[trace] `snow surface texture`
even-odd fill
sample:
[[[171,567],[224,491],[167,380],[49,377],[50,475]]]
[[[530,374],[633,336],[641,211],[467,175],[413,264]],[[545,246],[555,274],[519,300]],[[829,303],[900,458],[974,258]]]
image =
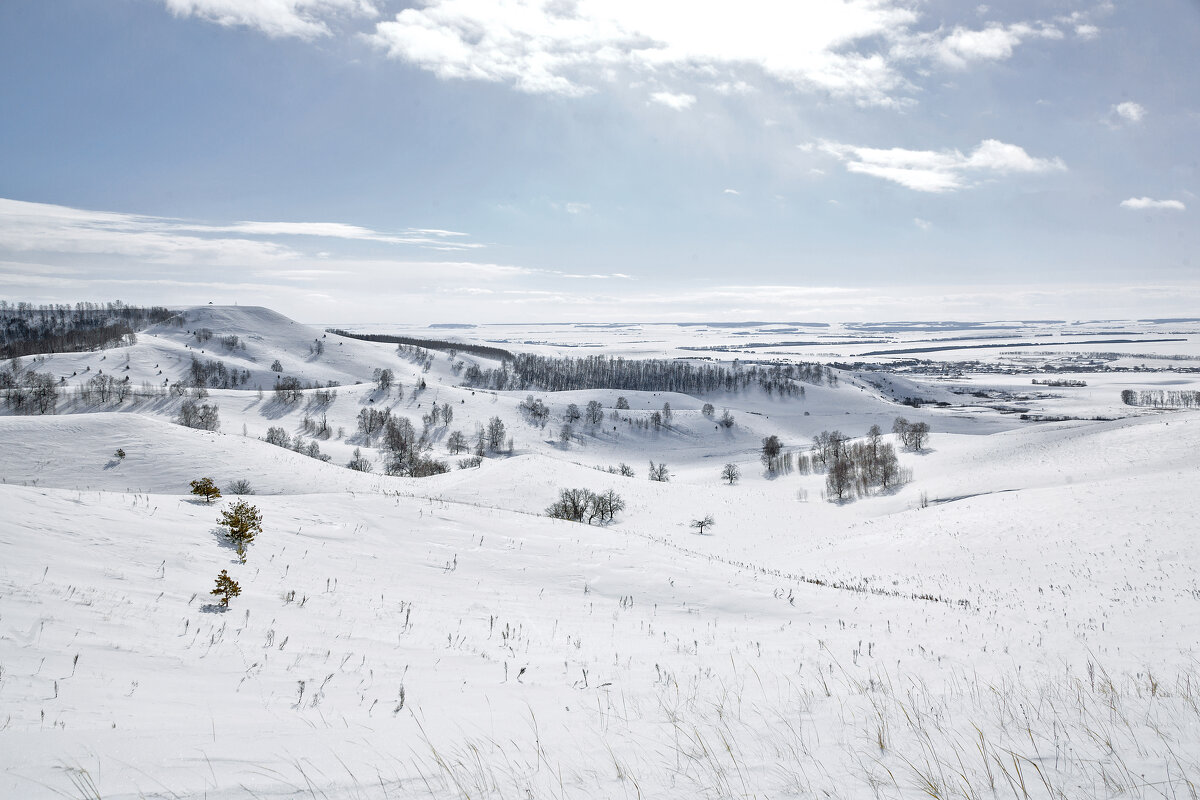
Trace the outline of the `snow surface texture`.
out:
[[[64,398],[55,417],[0,417],[0,797],[140,798],[661,797],[1195,797],[1200,783],[1200,604],[1197,470],[1200,414],[1121,408],[1121,388],[1197,388],[1185,373],[1077,373],[1087,388],[1044,390],[1042,412],[1085,419],[1034,423],[952,391],[1029,392],[1029,375],[843,373],[839,387],[808,386],[803,401],[749,393],[699,397],[609,390],[539,395],[553,411],[546,428],[525,421],[517,407],[527,394],[462,389],[441,352],[429,370],[389,346],[327,336],[261,308],[192,309],[183,326],[158,326],[129,347],[25,361],[76,384],[101,369],[130,373],[133,383],[180,378],[198,345],[187,331],[201,326],[247,341],[246,351],[203,353],[252,371],[251,389],[210,391],[220,410],[220,433],[172,425],[181,398],[135,398],[101,406]],[[775,433],[794,451],[823,429],[859,436],[900,416],[929,423],[934,434],[924,453],[900,453],[912,483],[846,504],[822,501],[823,474],[765,476],[757,458],[761,438]],[[432,402],[454,406],[454,422],[430,432],[443,459],[447,433],[501,416],[514,440],[514,456],[488,456],[481,467],[418,480],[381,475],[382,455],[354,429],[362,407],[387,407],[417,424]],[[289,375],[338,385],[323,462],[259,441],[273,425],[301,435],[310,399],[283,405],[269,391],[276,357]],[[215,524],[231,497],[209,504],[188,494],[189,480],[250,481],[265,524],[242,564]],[[628,508],[606,527],[551,520],[543,513],[562,487],[617,490]],[[674,421],[659,432],[610,418],[617,396],[627,397],[634,418],[671,403]],[[603,402],[606,422],[557,436],[567,403]],[[242,585],[227,611],[209,593],[221,569]],[[734,428],[720,428],[699,412],[704,401],[734,413]],[[913,392],[959,405],[913,409],[894,401]],[[403,393],[377,391],[371,371],[393,368]],[[357,446],[376,466],[367,475],[343,468]],[[647,461],[668,463],[670,483],[647,481]],[[740,465],[743,479],[731,487],[719,478],[726,461]],[[621,463],[637,470],[631,479],[593,469]],[[688,523],[709,513],[716,525],[700,537]]]

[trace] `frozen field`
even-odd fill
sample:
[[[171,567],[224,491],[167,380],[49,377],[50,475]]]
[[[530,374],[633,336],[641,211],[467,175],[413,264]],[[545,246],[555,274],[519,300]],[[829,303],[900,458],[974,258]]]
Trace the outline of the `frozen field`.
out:
[[[64,379],[56,415],[0,417],[0,797],[259,798],[1132,797],[1195,798],[1200,790],[1200,490],[1200,411],[1126,405],[1120,393],[1200,390],[1200,320],[811,326],[804,324],[420,327],[339,324],[304,326],[262,308],[200,307],[118,349],[24,359],[21,367]],[[323,332],[325,327],[483,345],[545,356],[714,359],[713,363],[822,362],[838,380],[806,384],[803,398],[751,389],[694,394],[608,389],[501,391],[463,385],[462,365],[499,366],[482,357],[430,348],[426,356]],[[890,442],[896,417],[929,424],[930,440],[919,452],[896,447],[910,482],[839,503],[826,500],[824,471],[766,473],[759,459],[763,437],[778,436],[789,454],[808,456],[814,435],[835,430],[858,439],[877,424]],[[452,422],[424,426],[434,455],[454,469],[425,479],[386,476],[381,442],[356,427],[362,409],[387,409],[420,429],[433,404],[453,408]],[[184,397],[148,392],[185,377],[193,356],[247,372],[240,389],[210,389],[204,402],[219,405],[219,432],[175,425]],[[209,504],[188,494],[189,481],[248,482],[265,526],[242,564],[215,524],[230,496]],[[626,506],[609,525],[586,525],[545,516],[562,488],[616,491]],[[446,447],[456,429],[469,439],[496,417],[513,444],[462,470]],[[70,390],[103,371],[148,389],[117,402],[75,397]],[[270,390],[278,374],[337,389],[334,397],[283,402]],[[273,427],[317,445],[328,462],[262,441]],[[226,611],[208,594],[223,569],[242,587]],[[562,436],[568,404],[600,403],[602,422],[578,421]],[[520,408],[532,394],[550,414],[540,421]],[[382,392],[372,374],[390,368],[398,385]],[[373,465],[369,474],[346,469],[356,450]],[[648,463],[666,464],[669,482],[648,481]],[[733,418],[727,428],[702,411],[706,402]],[[701,536],[690,523],[709,514],[714,522]],[[729,462],[741,470],[732,486],[720,474]],[[648,424],[669,403],[670,422]]]

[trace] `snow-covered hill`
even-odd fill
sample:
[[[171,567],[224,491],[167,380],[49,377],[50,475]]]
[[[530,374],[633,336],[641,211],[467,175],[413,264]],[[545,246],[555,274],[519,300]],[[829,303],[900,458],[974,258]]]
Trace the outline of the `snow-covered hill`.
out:
[[[144,334],[129,348],[39,359],[34,369],[67,372],[68,384],[125,363],[137,382],[212,353],[218,336],[239,337],[222,360],[254,366],[250,387],[208,392],[221,411],[217,433],[172,423],[184,397],[149,397],[99,405],[64,399],[56,416],[0,416],[0,791],[1,797],[208,798],[583,797],[1187,797],[1200,780],[1200,699],[1195,647],[1200,639],[1196,476],[1200,412],[1035,424],[985,408],[909,408],[854,376],[787,401],[755,391],[701,397],[603,390],[538,395],[552,411],[544,428],[520,412],[524,394],[465,389],[442,352],[428,368],[387,346],[327,336],[262,309],[205,307]],[[928,448],[899,455],[913,482],[848,503],[824,502],[822,473],[765,475],[757,457],[761,438],[775,433],[795,452],[823,429],[857,436],[902,414],[934,428]],[[445,439],[500,416],[514,442],[514,454],[490,454],[480,466],[426,478],[390,477],[354,423],[362,408],[387,408],[418,426],[433,402],[454,408],[453,421],[429,427],[435,455],[454,465]],[[209,504],[188,494],[190,480],[249,481],[265,524],[242,564],[216,526],[231,497]],[[544,516],[561,489],[615,490],[627,506],[611,525],[583,525]],[[317,409],[311,391],[291,405],[253,387],[278,358],[287,374],[338,386],[336,398]],[[302,420],[324,414],[330,434],[314,437],[329,463],[260,441],[271,426],[314,440]],[[559,435],[567,404],[602,403],[605,421]],[[242,586],[226,611],[209,594],[221,569]],[[395,369],[401,388],[382,392],[370,380],[374,368]],[[343,468],[356,446],[376,462],[372,474]],[[659,429],[637,423],[668,402],[673,420]],[[735,416],[729,429],[700,411],[707,401]],[[667,463],[670,482],[647,480],[649,461]],[[731,461],[743,476],[732,486],[719,473]],[[689,523],[708,514],[715,524],[702,536]],[[635,468],[631,478],[606,471],[623,462]]]

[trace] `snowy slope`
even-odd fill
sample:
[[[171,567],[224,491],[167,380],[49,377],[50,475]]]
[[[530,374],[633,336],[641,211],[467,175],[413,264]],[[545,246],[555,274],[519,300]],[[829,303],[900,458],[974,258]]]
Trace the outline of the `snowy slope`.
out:
[[[544,429],[521,418],[522,394],[461,389],[442,354],[427,373],[386,346],[350,342],[315,365],[303,361],[314,332],[264,310],[202,308],[188,324],[238,335],[257,365],[278,358],[342,385],[326,413],[334,433],[319,442],[329,464],[258,441],[270,425],[301,434],[309,400],[288,407],[254,391],[214,390],[222,431],[200,432],[170,423],[181,400],[161,397],[104,408],[65,404],[55,416],[0,419],[0,797],[136,798],[697,797],[1186,797],[1200,781],[1200,680],[1196,452],[1200,452],[1200,412],[1031,425],[995,412],[903,408],[857,380],[808,389],[802,402],[751,393],[713,397],[602,391],[542,395],[553,415]],[[757,459],[761,437],[776,433],[795,449],[823,429],[859,435],[904,413],[935,428],[927,450],[900,455],[913,483],[847,504],[823,502],[821,474],[764,475]],[[354,446],[381,458],[353,429],[360,409],[385,406],[417,423],[433,401],[456,409],[453,423],[430,430],[439,456],[449,431],[504,418],[517,452],[429,479],[405,479],[341,468]],[[215,525],[228,499],[209,505],[186,494],[189,480],[251,481],[265,526],[242,564]],[[545,518],[544,508],[566,487],[617,490],[627,507],[611,526],[588,526]],[[187,326],[143,335],[130,350],[131,373],[168,352],[190,359]],[[605,405],[605,422],[559,441],[562,409],[594,399]],[[208,593],[223,568],[243,591],[223,613]],[[379,393],[368,381],[375,365],[396,368],[404,392]],[[626,423],[670,402],[675,420],[658,432]],[[732,410],[736,426],[721,429],[699,412],[704,401]],[[120,362],[119,350],[65,357],[95,365]],[[668,463],[670,483],[646,480],[648,461]],[[737,485],[724,484],[719,469],[730,460],[743,468]],[[635,478],[594,470],[623,462],[636,468]],[[716,525],[702,537],[688,523],[709,513]],[[618,395],[632,408],[611,418]]]

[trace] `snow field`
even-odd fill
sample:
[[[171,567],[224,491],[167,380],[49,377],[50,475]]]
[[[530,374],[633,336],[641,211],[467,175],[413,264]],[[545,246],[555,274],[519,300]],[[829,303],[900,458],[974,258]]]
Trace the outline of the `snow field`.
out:
[[[193,324],[244,337],[257,364],[291,353],[316,381],[351,376],[326,414],[348,434],[319,442],[331,465],[257,441],[272,424],[298,433],[307,401],[290,408],[250,391],[211,391],[221,408],[222,433],[199,432],[168,423],[179,401],[153,401],[40,418],[0,416],[0,758],[0,797],[330,798],[461,797],[1194,797],[1200,778],[1199,622],[1196,465],[1200,413],[1138,414],[1117,421],[1028,424],[991,410],[907,409],[853,378],[794,403],[753,393],[715,398],[632,392],[539,393],[557,417],[542,430],[516,411],[525,394],[459,389],[442,353],[426,373],[385,345],[346,341],[339,366],[304,361],[312,331],[262,309],[210,309]],[[361,407],[387,405],[415,422],[433,399],[455,405],[454,430],[501,415],[515,440],[517,455],[427,479],[394,478],[340,468],[359,441],[351,426]],[[844,505],[822,502],[823,475],[764,476],[757,457],[761,437],[777,433],[791,449],[834,427],[856,436],[901,414],[934,428],[928,451],[900,456],[914,483]],[[250,480],[266,524],[243,565],[218,532],[218,509],[186,495],[190,479]],[[628,506],[610,527],[586,526],[541,516],[560,488],[616,489]],[[561,409],[596,398],[605,405],[605,425],[558,443]],[[646,431],[607,417],[619,394],[641,415],[670,402],[677,418],[668,430]],[[367,381],[374,366],[396,368],[405,396],[382,396]],[[223,613],[208,593],[225,568],[243,591]],[[734,412],[736,427],[720,430],[698,412],[704,400]],[[132,372],[162,362],[145,349],[161,333],[128,348]],[[1084,412],[1105,400],[1105,376],[1090,376]],[[125,362],[116,350],[46,359],[65,368],[69,358]],[[647,481],[646,461],[669,463],[670,483]],[[726,460],[743,467],[737,486],[719,480]],[[594,470],[624,461],[637,471],[633,479]],[[697,536],[688,521],[712,513],[712,535]]]

